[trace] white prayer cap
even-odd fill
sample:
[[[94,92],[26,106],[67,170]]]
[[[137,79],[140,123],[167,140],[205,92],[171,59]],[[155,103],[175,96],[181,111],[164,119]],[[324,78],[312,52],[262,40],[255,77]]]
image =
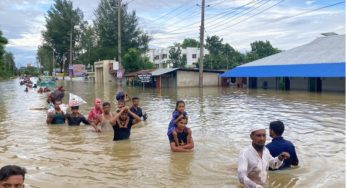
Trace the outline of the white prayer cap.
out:
[[[267,128],[265,126],[261,125],[255,125],[255,126],[251,128],[250,133],[254,133],[252,132],[259,130],[264,130]]]

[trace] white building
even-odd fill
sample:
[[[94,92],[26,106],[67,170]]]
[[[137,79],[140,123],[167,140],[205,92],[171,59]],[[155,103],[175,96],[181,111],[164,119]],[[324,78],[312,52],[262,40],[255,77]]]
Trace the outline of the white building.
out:
[[[146,55],[149,57],[150,61],[151,61],[155,64],[157,68],[164,68],[166,64],[166,67],[169,68],[173,66],[171,64],[167,64],[167,60],[169,60],[169,52],[170,48],[163,48],[159,49],[151,49],[148,51]],[[187,62],[186,67],[189,68],[195,68],[199,58],[200,58],[200,48],[188,47],[185,49],[181,49],[182,51],[182,55],[186,55]],[[209,54],[209,51],[206,49],[204,49],[204,55]]]

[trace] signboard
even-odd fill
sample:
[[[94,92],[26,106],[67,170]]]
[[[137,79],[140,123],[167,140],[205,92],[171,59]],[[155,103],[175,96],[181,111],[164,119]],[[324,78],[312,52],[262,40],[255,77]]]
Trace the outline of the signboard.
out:
[[[119,62],[115,61],[113,61],[113,70],[117,71],[118,69],[119,71]]]
[[[142,83],[149,83],[151,80],[151,74],[138,74],[138,77]]]
[[[72,68],[73,72],[73,76],[84,76],[86,73],[85,65],[81,64],[74,64]]]
[[[120,69],[118,70],[117,71],[117,78],[122,78],[124,74],[125,70],[124,69]]]

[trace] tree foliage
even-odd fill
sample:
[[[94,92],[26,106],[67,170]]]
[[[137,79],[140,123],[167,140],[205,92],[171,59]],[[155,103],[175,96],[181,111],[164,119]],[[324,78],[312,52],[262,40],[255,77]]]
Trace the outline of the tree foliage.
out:
[[[94,27],[86,22],[85,21],[83,25],[82,23],[81,32],[80,49],[80,53],[77,60],[78,63],[88,65],[93,65],[93,62],[98,61],[98,57],[97,52],[98,54],[98,49],[96,48],[97,42],[97,35]]]
[[[98,43],[96,51],[100,52],[97,54],[99,59],[113,59],[118,57],[118,15],[117,0],[101,0],[95,13],[96,17],[94,22],[95,30],[97,34],[98,38]],[[135,48],[139,50],[142,54],[148,50],[148,44],[151,39],[148,35],[138,28],[138,19],[136,15],[135,11],[128,12],[126,6],[121,6],[121,34],[122,54],[125,54],[122,52],[127,52],[131,48]]]
[[[210,54],[205,55],[204,63],[203,64],[205,69],[230,69],[235,67],[243,63],[244,61],[244,55],[239,52],[233,48],[230,44],[227,43],[223,44],[223,39],[217,36],[213,36],[209,37],[209,35],[206,40],[206,48],[208,49],[209,53]]]
[[[79,63],[87,65],[99,60],[114,59],[118,58],[118,13],[117,0],[101,0],[95,12],[95,20],[90,24],[83,20],[83,12],[78,8],[74,9],[71,0],[55,0],[54,4],[48,12],[46,18],[46,28],[43,32],[44,43],[38,49],[37,58],[41,65],[48,68],[52,62],[52,53],[54,48],[55,60],[56,64],[62,68],[64,60],[69,63],[69,55],[70,40],[71,32],[73,37],[72,44],[73,47],[74,63]],[[148,50],[148,44],[151,38],[138,27],[138,19],[134,10],[129,13],[126,6],[121,6],[121,32],[122,54],[124,58],[126,54],[136,54],[133,49],[137,49],[138,53],[142,54]],[[133,63],[147,61],[143,59],[140,61],[133,61]],[[65,70],[69,64],[65,63]],[[137,66],[143,68],[143,64]],[[131,71],[138,68],[130,68]],[[137,55],[135,58],[142,57]]]
[[[151,69],[154,67],[153,63],[150,62],[148,57],[143,57],[138,49],[134,48],[130,48],[124,56],[123,61],[123,66],[127,72],[133,72],[138,71],[144,69]]]
[[[38,49],[36,56],[37,61],[39,62],[43,69],[43,70],[52,72],[54,67],[53,66],[53,52],[51,47],[50,47],[46,44],[39,46]]]
[[[172,67],[175,68],[183,68],[187,65],[186,56],[182,55],[181,47],[180,44],[175,44],[175,46],[172,46],[169,51],[169,60],[167,60],[167,63],[172,64]]]
[[[17,71],[17,68],[16,68],[13,54],[10,52],[6,52],[5,50],[5,46],[8,42],[8,40],[2,35],[2,31],[0,31],[0,78],[6,78],[15,75]]]
[[[62,69],[64,57],[68,60],[66,61],[69,62],[69,54],[70,48],[71,36],[72,34],[72,48],[74,49],[79,47],[75,45],[80,41],[80,34],[81,34],[80,30],[82,23],[83,17],[83,13],[79,8],[75,9],[73,7],[72,1],[68,0],[55,0],[54,4],[51,8],[47,13],[46,20],[46,26],[45,24],[46,30],[42,33],[44,40],[45,44],[55,50],[56,54],[56,62],[60,67]],[[65,67],[65,69],[68,65],[66,62]],[[43,65],[45,63],[39,62]]]
[[[185,38],[187,39],[184,39],[181,45],[182,48],[185,49],[188,47],[193,47],[198,48],[200,46],[200,42],[195,39],[189,38]]]
[[[246,54],[246,62],[248,62],[263,58],[280,52],[282,51],[278,49],[273,47],[270,43],[269,41],[256,41],[250,44],[251,48],[251,51]]]

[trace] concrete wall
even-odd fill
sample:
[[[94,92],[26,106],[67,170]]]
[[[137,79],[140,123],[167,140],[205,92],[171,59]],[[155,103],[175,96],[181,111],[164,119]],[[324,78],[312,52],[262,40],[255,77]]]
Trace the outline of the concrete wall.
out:
[[[95,71],[95,82],[102,83],[114,82],[116,81],[114,76],[113,75],[109,73],[109,64],[114,62],[112,61],[114,60],[102,60],[104,61],[99,61],[94,63]]]
[[[261,88],[265,89],[263,88],[265,82],[267,82],[267,87],[266,89],[275,89],[277,88],[276,83],[276,78],[257,78],[257,88]]]
[[[308,91],[309,89],[309,79],[307,78],[290,78],[290,89],[293,90],[303,90]]]
[[[177,86],[180,87],[198,87],[199,83],[199,72],[189,71],[184,71],[178,70],[177,73]],[[218,86],[219,84],[219,73],[210,73],[204,72],[203,77],[203,85],[206,86]]]
[[[327,91],[344,92],[345,92],[345,78],[322,78],[322,92]]]
[[[176,88],[177,86],[177,81],[176,72],[172,72],[162,75],[161,76],[161,88]]]
[[[345,78],[322,78],[322,92],[327,92],[325,91],[332,92],[345,92]],[[309,78],[300,78],[290,77],[290,90],[295,90],[308,91],[310,90],[309,83]],[[279,89],[278,83],[276,81],[277,78],[257,78],[257,86],[258,90],[264,88],[262,87],[264,82],[267,81],[268,90],[269,89]]]

